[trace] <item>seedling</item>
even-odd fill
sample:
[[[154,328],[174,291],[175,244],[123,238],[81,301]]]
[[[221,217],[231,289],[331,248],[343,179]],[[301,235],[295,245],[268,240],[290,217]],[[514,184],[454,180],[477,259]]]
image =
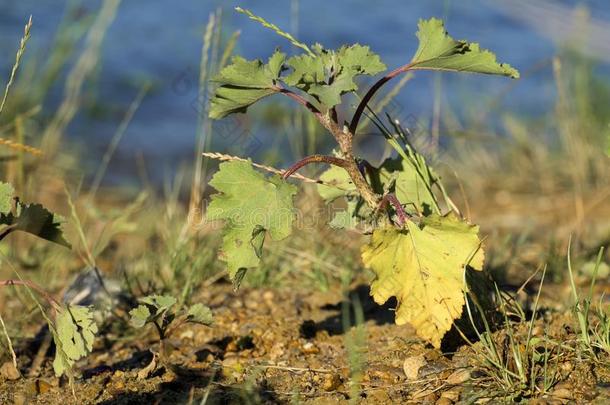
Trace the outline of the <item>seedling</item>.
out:
[[[484,255],[477,227],[465,221],[446,193],[440,178],[413,146],[406,130],[396,121],[390,119],[388,125],[374,113],[370,103],[378,91],[395,77],[407,72],[425,70],[484,73],[517,78],[520,73],[509,65],[498,63],[494,54],[476,44],[454,39],[447,34],[442,21],[434,18],[420,21],[417,34],[419,45],[412,59],[404,65],[386,73],[364,92],[349,120],[349,96],[359,95],[358,77],[376,75],[386,70],[386,65],[369,47],[358,44],[329,49],[320,44],[309,46],[247,10],[236,8],[241,12],[287,39],[303,53],[289,57],[278,49],[264,62],[235,56],[231,64],[222,69],[214,81],[217,86],[210,105],[209,116],[216,120],[235,113],[244,113],[251,105],[271,95],[286,96],[308,110],[336,141],[337,151],[334,156],[316,155],[305,157],[279,175],[265,176],[255,169],[251,162],[237,159],[222,163],[210,183],[219,193],[213,196],[207,212],[207,219],[225,221],[221,257],[227,264],[230,276],[237,286],[248,269],[257,267],[263,253],[263,245],[267,234],[276,242],[291,234],[295,217],[293,202],[298,187],[287,181],[301,168],[311,163],[324,163],[332,166],[319,177],[318,193],[328,203],[341,199],[346,200],[347,209],[336,215],[330,224],[337,228],[358,228],[372,234],[371,241],[362,248],[362,261],[377,275],[371,286],[371,293],[376,303],[383,304],[392,296],[397,297],[396,324],[410,323],[415,327],[419,336],[438,347],[444,334],[461,314],[464,303],[464,272],[467,267],[482,271]],[[397,153],[397,157],[389,159],[376,167],[354,155],[353,144],[364,114],[377,126]]]
[[[177,311],[175,307],[177,302],[175,297],[168,295],[150,295],[140,299],[140,305],[134,309],[130,311],[131,321],[132,326],[139,328],[143,327],[147,324],[153,324],[158,332],[160,342],[168,337],[180,326],[186,323],[191,323],[200,324],[208,326],[212,324],[213,318],[211,310],[202,304],[195,304],[183,310]]]
[[[167,350],[166,339],[172,335],[179,327],[187,323],[194,323],[208,326],[212,324],[213,318],[211,310],[206,306],[199,303],[186,308],[177,307],[177,299],[169,295],[150,295],[140,299],[140,305],[130,311],[130,321],[132,325],[137,328],[141,328],[148,324],[154,325],[158,333],[159,339],[159,353],[152,351],[153,357],[150,363],[138,373],[138,378],[142,380],[146,378],[158,368],[158,359],[160,364],[166,364],[168,355]]]

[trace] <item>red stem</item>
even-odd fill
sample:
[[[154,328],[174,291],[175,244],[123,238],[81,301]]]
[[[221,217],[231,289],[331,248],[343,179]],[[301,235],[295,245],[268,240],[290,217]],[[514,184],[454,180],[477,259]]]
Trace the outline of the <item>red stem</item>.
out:
[[[279,85],[275,85],[274,88],[276,91],[289,97],[308,109],[309,111],[313,113],[320,123],[326,128],[327,128],[324,118],[323,114],[310,102],[300,95],[295,93],[294,92]]]
[[[394,194],[387,194],[384,198],[392,205],[397,215],[399,221],[398,225],[401,227],[404,225],[407,220],[407,215],[402,206],[397,198]]]
[[[364,111],[366,107],[372,98],[379,89],[386,83],[395,77],[409,70],[414,65],[410,63],[399,67],[390,72],[376,82],[367,92],[363,98],[360,102],[352,118],[349,128],[350,133],[355,135],[359,122]]]
[[[311,155],[297,162],[285,171],[282,176],[283,179],[287,179],[289,177],[301,168],[309,164],[314,163],[326,163],[344,168],[347,166],[347,160],[331,156],[319,155]]]
[[[14,280],[8,279],[10,280],[0,280],[0,287],[9,286],[15,286],[19,285],[21,286],[25,286],[37,292],[50,304],[55,307],[61,307],[60,301],[58,301],[40,286],[30,281],[24,280]]]

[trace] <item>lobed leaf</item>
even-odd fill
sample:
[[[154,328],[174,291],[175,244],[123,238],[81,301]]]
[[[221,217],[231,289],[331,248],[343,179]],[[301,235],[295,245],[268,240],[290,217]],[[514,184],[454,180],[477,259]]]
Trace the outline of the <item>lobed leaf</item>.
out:
[[[286,55],[277,50],[269,59],[267,65],[259,60],[250,61],[238,56],[234,57],[231,64],[222,69],[220,73],[212,80],[220,84],[211,101],[209,116],[213,119],[219,119],[236,112],[245,112],[248,107],[261,99],[277,92],[275,85],[280,75]]]
[[[57,348],[53,366],[56,375],[59,376],[70,370],[74,363],[91,352],[95,335],[99,330],[93,319],[93,314],[90,308],[81,306],[69,305],[58,312],[55,324],[55,329],[54,338]]]
[[[152,315],[149,309],[146,305],[139,305],[130,311],[129,310],[130,318],[130,322],[133,327],[137,328],[141,328],[152,319]]]
[[[207,220],[225,220],[222,250],[222,259],[226,261],[231,279],[235,282],[244,274],[245,269],[255,267],[259,264],[266,232],[268,232],[273,240],[280,240],[290,235],[294,219],[293,198],[297,191],[296,187],[290,184],[276,175],[268,178],[255,171],[249,162],[232,161],[221,163],[219,171],[215,174],[209,184],[219,192],[212,197],[207,213]]]
[[[431,18],[430,20],[419,20],[417,36],[419,40],[419,46],[411,62],[411,69],[424,69],[468,72],[501,75],[519,79],[519,72],[508,64],[498,63],[495,55],[491,51],[480,48],[479,44],[453,39],[446,31],[442,20]]]
[[[61,226],[64,221],[63,217],[52,213],[40,204],[24,204],[18,201],[16,205],[16,213],[14,214],[10,209],[7,211],[0,211],[0,224],[10,226],[14,226],[16,230],[23,231],[52,242],[59,244],[71,249],[70,243],[65,240]]]
[[[465,223],[452,214],[443,217],[436,215],[422,218],[420,226],[411,221],[407,221],[405,230],[389,227],[379,229],[374,232],[369,244],[362,248],[362,259],[365,265],[375,273],[376,277],[371,286],[371,295],[378,304],[383,304],[394,295],[398,301],[395,318],[397,324],[410,323],[416,330],[418,335],[438,348],[444,335],[450,328],[454,319],[460,317],[464,303],[465,280],[464,272],[467,265],[477,270],[482,270],[484,255],[478,235],[478,227]]]
[[[168,295],[150,295],[140,299],[140,302],[156,310],[155,315],[158,315],[166,311],[176,304],[177,301],[175,297]]]
[[[323,49],[319,44],[314,47],[314,55],[302,55],[291,57],[286,64],[292,68],[292,72],[283,79],[286,84],[296,87],[315,97],[327,108],[331,108],[341,103],[341,96],[359,89],[354,79],[360,75],[374,75],[386,69],[379,56],[370,51],[370,47],[357,44],[348,47],[344,46],[337,51]]]
[[[189,307],[187,314],[187,321],[204,325],[211,325],[213,322],[213,316],[212,312],[210,308],[200,303],[198,303]]]

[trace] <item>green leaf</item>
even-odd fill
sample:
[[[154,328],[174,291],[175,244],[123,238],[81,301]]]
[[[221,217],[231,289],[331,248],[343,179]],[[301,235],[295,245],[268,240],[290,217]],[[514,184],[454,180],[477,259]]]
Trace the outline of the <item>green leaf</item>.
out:
[[[218,76],[213,80],[220,84],[211,101],[209,117],[213,119],[219,119],[236,112],[245,112],[248,107],[261,99],[279,91],[275,87],[276,81],[280,75],[286,55],[276,50],[266,65],[260,60],[249,61],[239,56],[234,57],[231,64],[222,69]]]
[[[54,338],[57,349],[55,358],[53,363],[53,367],[56,375],[59,376],[70,370],[74,363],[91,352],[95,335],[99,331],[93,319],[93,314],[89,307],[70,305],[58,311],[55,323],[55,331]]]
[[[341,96],[359,89],[354,79],[359,75],[374,75],[386,69],[379,56],[370,51],[369,47],[356,44],[348,47],[344,46],[337,51],[325,50],[319,45],[313,46],[315,55],[302,55],[291,57],[286,63],[294,70],[283,79],[286,84],[296,87],[315,97],[327,108],[331,108],[341,103]]]
[[[130,317],[130,322],[133,327],[138,328],[142,327],[151,320],[151,313],[149,309],[146,305],[141,305],[129,311]]]
[[[13,200],[14,190],[13,186],[9,183],[0,182],[0,213],[4,214],[8,214],[11,210],[13,205]]]
[[[386,65],[383,63],[378,55],[372,52],[368,46],[363,46],[355,43],[354,45],[341,47],[338,52],[339,65],[344,69],[349,69],[353,74],[363,75],[361,74],[372,75],[380,73],[387,69]]]
[[[336,75],[331,84],[317,84],[313,85],[309,88],[308,93],[317,97],[324,106],[331,108],[341,103],[341,96],[350,92],[352,92],[358,89],[357,85],[354,81],[355,74],[349,70],[343,69],[340,73]]]
[[[154,315],[157,316],[170,309],[178,301],[173,296],[167,295],[150,295],[140,299],[139,301],[144,304],[155,309],[156,311]]]
[[[239,270],[255,267],[259,264],[265,233],[268,232],[273,240],[280,240],[290,235],[295,214],[293,208],[293,197],[297,191],[296,187],[277,176],[266,178],[260,173],[255,171],[249,162],[233,161],[221,163],[219,171],[214,175],[209,184],[220,193],[213,195],[206,216],[210,220],[225,220],[225,225],[221,258],[227,262],[230,277],[235,281],[238,274],[244,274]]]
[[[211,325],[213,322],[213,317],[212,312],[210,308],[200,303],[192,305],[188,310],[187,315],[187,321],[190,322],[197,323],[205,325]]]
[[[329,226],[335,229],[351,229],[355,227],[353,219],[353,215],[347,210],[338,212],[334,216],[330,223],[329,221]]]
[[[450,328],[454,319],[460,317],[464,303],[465,280],[464,272],[467,265],[477,270],[482,270],[484,255],[478,235],[478,228],[462,221],[452,214],[442,217],[435,214],[423,219],[419,225],[407,220],[406,229],[388,227],[379,229],[374,232],[369,244],[362,248],[362,260],[377,275],[371,286],[371,294],[377,303],[383,304],[394,295],[398,301],[395,318],[397,324],[409,323],[416,329],[417,335],[431,343],[438,348],[444,335]]]
[[[514,78],[519,78],[519,72],[508,64],[498,63],[494,54],[488,50],[481,49],[477,43],[471,43],[461,40],[455,40],[448,35],[442,21],[435,18],[427,20],[420,20],[418,25],[419,29],[416,35],[419,40],[419,46],[411,62],[411,69],[424,69],[469,72],[502,75]]]
[[[414,158],[421,157],[421,164],[416,166],[413,161],[404,159],[400,157],[393,159],[387,159],[379,169],[379,178],[384,189],[393,181],[393,186],[389,187],[389,191],[395,194],[398,199],[405,207],[405,211],[410,214],[426,214],[431,213],[435,203],[434,197],[431,191],[432,185],[436,182],[436,178],[431,173],[422,155],[414,156]]]
[[[324,183],[322,184],[318,184],[317,189],[320,196],[328,203],[347,195],[356,193],[357,190],[346,170],[340,167],[332,166],[324,172],[318,179]]]
[[[64,218],[51,212],[40,204],[30,204],[24,205],[19,203],[20,210],[18,212],[18,217],[16,221],[17,225],[17,229],[37,236],[44,239],[61,245],[71,249],[71,246],[64,238],[61,226],[64,221]]]
[[[317,84],[323,84],[326,80],[325,66],[327,62],[325,54],[315,56],[307,55],[299,55],[291,57],[287,61],[287,65],[291,67],[294,70],[282,80],[290,86],[297,87],[305,91],[309,90],[310,86]]]
[[[15,216],[12,212],[4,213],[0,213],[0,224],[15,226],[15,230],[23,231],[71,249],[71,245],[65,240],[61,226],[64,221],[63,217],[54,214],[39,204],[25,204],[18,202]]]

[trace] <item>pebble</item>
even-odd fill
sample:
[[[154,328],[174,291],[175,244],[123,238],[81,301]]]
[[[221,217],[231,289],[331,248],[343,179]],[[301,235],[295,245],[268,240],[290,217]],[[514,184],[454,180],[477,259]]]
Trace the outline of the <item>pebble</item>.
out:
[[[16,405],[25,405],[29,402],[27,402],[28,399],[24,393],[18,392],[19,393],[15,393],[13,399],[13,404]]]
[[[471,378],[471,374],[469,370],[463,369],[462,369],[454,371],[451,375],[449,375],[446,380],[446,383],[452,385],[460,385],[464,383],[470,379]]]
[[[37,392],[40,394],[44,394],[50,391],[53,387],[53,385],[47,381],[42,379],[38,379],[36,384],[37,386]]]
[[[451,389],[441,393],[441,398],[446,398],[453,402],[457,402],[459,399],[460,395],[460,391],[456,389]]]
[[[421,378],[427,377],[433,375],[437,375],[447,369],[447,365],[442,362],[433,361],[435,362],[429,362],[425,364],[419,369],[418,373],[418,377]]]
[[[370,377],[380,379],[390,384],[399,382],[403,374],[399,368],[395,368],[388,366],[384,366],[380,365],[373,368],[369,368],[368,374]]]
[[[553,390],[552,395],[553,397],[561,399],[572,399],[572,392],[570,389],[566,388],[557,388]]]
[[[334,374],[328,374],[326,377],[322,386],[323,389],[328,392],[336,390],[341,384],[341,377],[337,374],[332,373]]]
[[[573,369],[574,368],[572,363],[568,361],[566,362],[565,362],[560,365],[560,369],[565,373],[570,373]]]
[[[369,403],[376,404],[387,404],[392,403],[392,400],[390,396],[386,390],[375,390],[370,392],[367,396],[367,402]]]
[[[319,348],[312,343],[313,342],[306,342],[306,343],[302,345],[302,352],[305,354],[316,354],[320,352]]]
[[[435,404],[438,405],[452,405],[453,403],[454,402],[450,399],[445,397],[440,396],[442,397],[438,399]]]
[[[0,375],[6,379],[9,380],[13,381],[18,379],[22,376],[21,375],[19,371],[10,360],[6,362],[1,365],[0,370]]]
[[[414,380],[418,378],[419,370],[427,363],[423,355],[417,355],[415,356],[407,357],[403,364],[403,370],[407,380]]]
[[[275,296],[273,292],[268,290],[269,291],[265,291],[262,296],[264,300],[268,302],[272,302],[274,300]]]

